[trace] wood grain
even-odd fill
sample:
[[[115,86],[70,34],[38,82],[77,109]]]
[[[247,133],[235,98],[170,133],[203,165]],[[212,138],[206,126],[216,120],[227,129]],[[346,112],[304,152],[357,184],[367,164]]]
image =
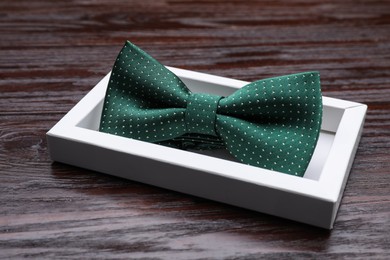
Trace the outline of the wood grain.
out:
[[[1,0],[0,5],[0,253],[0,258],[30,258],[175,259],[316,259],[320,258],[387,259],[390,254],[390,151],[390,5],[388,1],[308,1],[304,0],[252,1],[168,1],[83,0],[77,1],[22,0]],[[142,184],[105,175],[50,161],[44,134],[109,71],[118,52],[126,39],[131,40],[165,64],[249,81],[267,77],[309,70],[320,70],[324,95],[368,104],[369,108],[361,141],[333,231],[328,231],[266,215]]]

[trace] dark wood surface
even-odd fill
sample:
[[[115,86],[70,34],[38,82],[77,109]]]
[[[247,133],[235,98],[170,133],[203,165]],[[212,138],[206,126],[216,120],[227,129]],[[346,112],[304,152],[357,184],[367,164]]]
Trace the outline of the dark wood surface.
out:
[[[194,1],[168,1],[82,0],[78,1],[26,0],[1,0],[0,5],[0,258],[74,258],[250,259],[267,258],[276,259],[319,258],[388,259],[390,252],[390,64],[390,3],[386,1]],[[91,89],[110,69],[118,52],[127,38],[167,65],[250,81],[266,77],[310,70],[320,70],[324,95],[368,104],[369,108],[362,137],[333,231],[329,231],[234,207],[50,161],[44,134]]]

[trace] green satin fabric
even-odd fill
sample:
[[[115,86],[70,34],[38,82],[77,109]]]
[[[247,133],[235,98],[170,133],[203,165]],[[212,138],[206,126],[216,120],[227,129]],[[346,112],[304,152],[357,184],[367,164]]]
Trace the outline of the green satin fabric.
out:
[[[225,148],[242,163],[298,176],[303,176],[312,156],[320,132],[322,113],[322,102],[319,72],[307,72],[256,81],[245,86],[229,96],[222,97],[205,93],[192,93],[179,78],[142,50],[130,42],[126,43],[115,61],[107,89],[99,130],[108,133],[183,149],[206,149]]]

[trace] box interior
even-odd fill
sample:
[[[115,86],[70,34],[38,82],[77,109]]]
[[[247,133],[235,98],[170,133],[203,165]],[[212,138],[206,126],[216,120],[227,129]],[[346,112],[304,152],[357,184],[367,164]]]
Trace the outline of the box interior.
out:
[[[323,112],[323,120],[320,134],[318,142],[311,161],[303,178],[316,181],[320,179],[322,171],[334,141],[336,132],[345,109],[328,106],[324,103]],[[232,86],[212,83],[185,77],[180,77],[192,92],[204,92],[226,96],[237,90],[237,86]],[[87,130],[98,131],[101,113],[104,99],[104,94],[101,99],[97,101],[79,122],[76,126]],[[235,158],[229,154],[230,153],[226,150],[192,151],[191,152],[237,162]]]

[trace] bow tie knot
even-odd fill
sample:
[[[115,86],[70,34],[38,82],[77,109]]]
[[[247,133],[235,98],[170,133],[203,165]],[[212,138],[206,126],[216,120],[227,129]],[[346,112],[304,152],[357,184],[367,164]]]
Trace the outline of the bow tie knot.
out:
[[[208,135],[217,136],[215,129],[216,117],[217,110],[219,102],[222,97],[220,96],[204,93],[191,93],[188,98],[186,111],[185,118],[187,133],[204,134]]]

